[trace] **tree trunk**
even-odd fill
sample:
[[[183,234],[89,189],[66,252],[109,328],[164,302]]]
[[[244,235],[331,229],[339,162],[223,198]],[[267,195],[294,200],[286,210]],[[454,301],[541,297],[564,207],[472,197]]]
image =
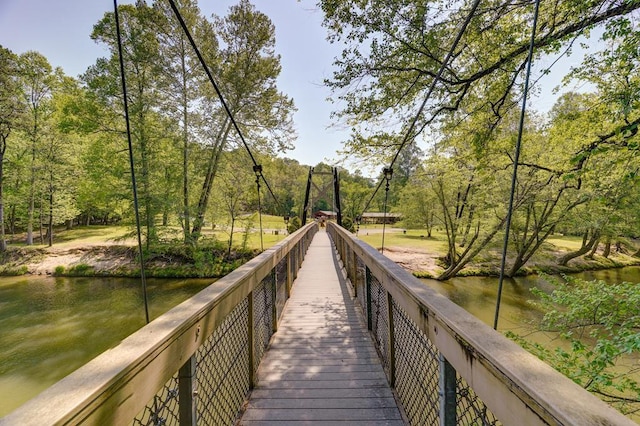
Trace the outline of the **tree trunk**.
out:
[[[3,193],[4,183],[4,172],[3,168],[4,160],[4,156],[6,149],[6,135],[4,134],[0,136],[2,139],[0,142],[0,208],[0,252],[5,252],[7,248],[5,233],[4,205],[4,197]]]
[[[540,247],[555,230],[555,224],[548,228],[542,238],[538,237],[539,231],[535,230],[527,241],[525,241],[521,249],[518,253],[514,262],[507,275],[509,277],[514,277],[517,273],[537,251]],[[533,244],[534,240],[536,244]]]
[[[576,258],[585,254],[591,250],[594,244],[598,241],[600,234],[600,230],[594,230],[592,233],[590,239],[588,236],[591,230],[586,230],[583,238],[583,242],[582,246],[579,250],[572,252],[568,253],[563,256],[558,260],[558,264],[562,266],[566,266],[570,260]]]
[[[589,253],[584,257],[587,259],[592,260],[597,251],[599,243],[599,239],[597,240],[596,240],[591,249]]]
[[[461,243],[460,246],[463,247],[465,246],[467,242],[467,238],[469,237],[470,231],[472,224],[475,209],[472,205],[469,209],[468,221],[465,227],[464,233],[463,234],[463,238]]]
[[[26,245],[33,245],[33,228],[34,212],[35,204],[34,200],[33,187],[29,196],[28,219],[27,224],[27,228]]]
[[[611,240],[608,236],[605,242],[603,253],[603,257],[608,258],[611,252]]]
[[[53,188],[54,187],[50,186],[49,197],[49,208],[48,227],[47,231],[48,241],[48,245],[50,248],[53,244],[53,205],[54,199]],[[51,179],[53,179],[53,176],[50,176]]]
[[[73,228],[73,219],[68,219],[67,221],[66,219],[65,226],[66,230],[72,230]]]
[[[188,134],[188,110],[187,87],[187,81],[185,56],[181,55],[182,78],[183,100],[182,98],[183,116],[183,192],[183,225],[184,241],[186,245],[193,240],[190,231],[191,222],[190,217],[188,184],[188,161],[189,157]],[[184,48],[184,37],[181,37],[182,48]]]
[[[213,148],[208,163],[205,178],[197,207],[196,216],[193,222],[193,226],[191,236],[192,241],[197,241],[200,236],[204,222],[204,219],[214,179],[216,175],[221,154],[222,151],[231,128],[227,118],[223,125],[223,130],[219,135],[218,143]]]
[[[229,259],[231,251],[232,247],[233,234],[234,230],[235,218],[233,215],[231,218],[231,225],[229,241],[228,246],[228,251],[227,256]]]
[[[43,204],[42,200],[40,200],[39,213],[39,232],[40,244],[44,244],[45,242],[45,237],[43,229],[44,215]]]
[[[15,238],[16,226],[16,208],[15,204],[13,204],[10,209],[9,223],[11,236],[13,241]]]

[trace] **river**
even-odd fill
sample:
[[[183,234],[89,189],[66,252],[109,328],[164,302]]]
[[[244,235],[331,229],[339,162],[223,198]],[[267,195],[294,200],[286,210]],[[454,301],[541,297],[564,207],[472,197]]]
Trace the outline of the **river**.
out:
[[[107,349],[115,346],[123,339],[143,326],[145,319],[140,280],[124,278],[71,278],[38,276],[0,277],[0,418]],[[147,279],[150,315],[154,319],[215,281],[211,279],[184,280]]]
[[[0,416],[4,415],[107,349],[116,345],[124,338],[144,325],[144,313],[139,280],[118,278],[61,278],[33,276],[29,277],[0,277]],[[460,277],[445,282],[421,280],[489,325],[493,324],[498,279],[490,277]],[[535,275],[505,280],[500,315],[499,330],[525,334],[532,328],[527,324],[539,320],[542,314],[534,309],[526,302],[534,297],[530,290],[534,285],[550,290],[549,285]],[[155,318],[210,284],[213,280],[166,280],[149,279],[148,283],[151,318]],[[577,274],[584,279],[600,279],[610,282],[640,282],[640,267],[624,268]],[[532,338],[540,343],[548,343],[554,337],[538,333]]]
[[[493,326],[498,283],[498,279],[494,277],[457,277],[443,282],[427,279],[420,280],[431,287],[471,313],[486,324]],[[498,330],[503,331],[525,332],[530,329],[529,324],[539,320],[543,314],[534,308],[527,302],[536,298],[531,292],[532,287],[538,287],[546,291],[551,291],[553,287],[536,275],[504,279]],[[625,282],[640,283],[640,267],[636,266],[622,268],[576,273],[570,275],[589,280],[597,279],[612,283]]]

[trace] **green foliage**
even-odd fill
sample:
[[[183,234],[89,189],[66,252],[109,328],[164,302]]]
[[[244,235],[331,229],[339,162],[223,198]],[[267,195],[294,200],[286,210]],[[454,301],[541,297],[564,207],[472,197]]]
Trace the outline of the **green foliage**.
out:
[[[95,271],[93,266],[83,263],[73,265],[67,269],[65,274],[68,276],[95,276]]]
[[[0,276],[19,276],[24,275],[28,273],[28,269],[27,266],[22,265],[24,266],[19,266],[15,267],[11,266],[0,266]]]
[[[291,234],[297,230],[301,227],[301,221],[299,217],[295,216],[294,216],[290,219],[287,231]]]
[[[521,336],[511,333],[509,336],[586,389],[597,394],[624,412],[631,412],[640,408],[640,384],[635,373],[640,366],[640,285],[626,282],[613,284],[598,280],[588,281],[566,276],[564,280],[546,277],[554,286],[553,292],[549,294],[537,289],[532,290],[541,300],[532,303],[545,313],[539,325],[540,330],[558,333],[566,344],[553,350],[538,344],[531,343]]]
[[[63,276],[65,272],[65,266],[59,265],[55,267],[53,275],[56,276]]]

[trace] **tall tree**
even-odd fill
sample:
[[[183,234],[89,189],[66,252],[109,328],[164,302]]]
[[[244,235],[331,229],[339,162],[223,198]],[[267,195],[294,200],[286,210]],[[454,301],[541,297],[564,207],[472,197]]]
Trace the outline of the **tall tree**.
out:
[[[209,64],[218,64],[217,54],[221,56],[220,68],[213,72],[219,76],[218,83],[225,98],[228,107],[242,131],[246,142],[253,142],[251,146],[267,151],[277,149],[283,151],[290,148],[290,142],[294,136],[292,128],[291,115],[294,109],[292,100],[277,90],[276,79],[281,71],[279,58],[274,51],[275,45],[274,26],[267,16],[257,10],[246,0],[241,0],[237,5],[231,7],[227,17],[215,19],[215,29],[222,48],[220,52],[206,51],[202,53]],[[201,232],[214,180],[218,170],[221,155],[231,142],[240,145],[231,122],[220,106],[216,95],[208,84],[204,99],[206,120],[202,140],[209,144],[209,156],[203,172],[204,178],[192,227],[192,239],[197,240]]]
[[[128,5],[119,6],[123,53],[129,100],[129,109],[133,141],[135,145],[138,188],[142,209],[141,215],[144,224],[147,248],[156,238],[155,215],[162,209],[158,190],[161,180],[153,178],[158,174],[162,175],[162,166],[157,162],[158,146],[161,135],[160,120],[156,112],[158,104],[158,92],[155,82],[158,58],[158,42],[152,30],[152,22],[156,15],[154,11],[143,2],[138,2],[136,6]],[[87,72],[84,77],[90,89],[96,92],[96,97],[116,111],[122,111],[122,95],[119,83],[119,60],[114,13],[107,13],[94,27],[91,37],[96,41],[104,44],[109,48],[110,58],[100,58]]]
[[[334,0],[322,0],[320,4],[325,16],[324,24],[329,29],[331,41],[345,43],[343,54],[335,61],[336,71],[327,83],[344,106],[336,115],[354,125],[354,136],[346,145],[346,151],[357,153],[372,149],[388,153],[397,149],[395,142],[384,146],[384,141],[394,141],[393,134],[397,134],[417,113],[458,32],[471,8],[471,0],[458,2],[454,8],[449,1],[401,0],[365,0],[353,3]],[[499,122],[514,102],[513,93],[521,90],[521,79],[526,63],[530,32],[522,30],[531,26],[533,2],[515,2],[507,0],[480,3],[443,73],[440,83],[432,94],[417,124],[416,133],[430,125],[438,125],[441,118],[458,109],[468,96],[480,98],[485,108],[493,117],[494,122]],[[620,16],[625,16],[640,8],[638,1],[599,1],[587,2],[561,0],[541,4],[535,47],[537,55],[559,53],[570,47],[576,37],[595,27]]]
[[[9,50],[0,45],[0,252],[4,252],[7,247],[5,235],[5,205],[4,192],[5,184],[4,171],[5,155],[7,147],[7,141],[11,133],[19,124],[19,120],[23,110],[24,102],[18,78],[18,72],[19,68],[18,57]]]
[[[197,58],[180,24],[166,1],[157,1],[152,5],[157,12],[157,35],[160,50],[159,63],[159,89],[165,114],[170,121],[177,124],[180,128],[176,135],[182,152],[182,205],[180,217],[185,243],[191,243],[191,221],[190,186],[190,155],[196,134],[195,127],[201,120],[198,115],[198,106],[205,77]],[[217,52],[217,40],[213,35],[209,24],[202,17],[196,1],[190,0],[176,1],[181,15],[191,33],[195,34],[202,48],[209,52]],[[215,64],[208,64],[216,69]],[[209,58],[215,58],[212,53]]]
[[[20,74],[22,89],[27,107],[27,112],[24,123],[25,132],[28,136],[30,144],[30,160],[27,227],[27,236],[26,241],[27,245],[33,244],[33,230],[36,198],[38,197],[38,188],[40,168],[38,152],[49,119],[52,112],[51,97],[57,83],[60,71],[56,73],[44,56],[36,52],[31,51],[20,55]]]

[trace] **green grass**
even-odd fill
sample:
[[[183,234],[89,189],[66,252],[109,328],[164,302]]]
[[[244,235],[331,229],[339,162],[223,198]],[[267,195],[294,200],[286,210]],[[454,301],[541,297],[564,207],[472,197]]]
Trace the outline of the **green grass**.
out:
[[[396,246],[406,248],[411,248],[418,249],[422,251],[439,252],[445,253],[447,249],[447,243],[445,234],[436,232],[432,232],[432,238],[427,237],[427,230],[407,230],[406,234],[401,231],[392,230],[387,229],[385,233],[385,247]],[[374,247],[380,248],[382,244],[382,232],[378,231],[375,233],[369,233],[361,227],[357,237]],[[381,229],[381,225],[380,228],[367,228],[370,229]]]
[[[552,244],[558,248],[570,251],[574,251],[580,249],[582,244],[583,240],[581,236],[569,236],[553,235],[545,241]]]

